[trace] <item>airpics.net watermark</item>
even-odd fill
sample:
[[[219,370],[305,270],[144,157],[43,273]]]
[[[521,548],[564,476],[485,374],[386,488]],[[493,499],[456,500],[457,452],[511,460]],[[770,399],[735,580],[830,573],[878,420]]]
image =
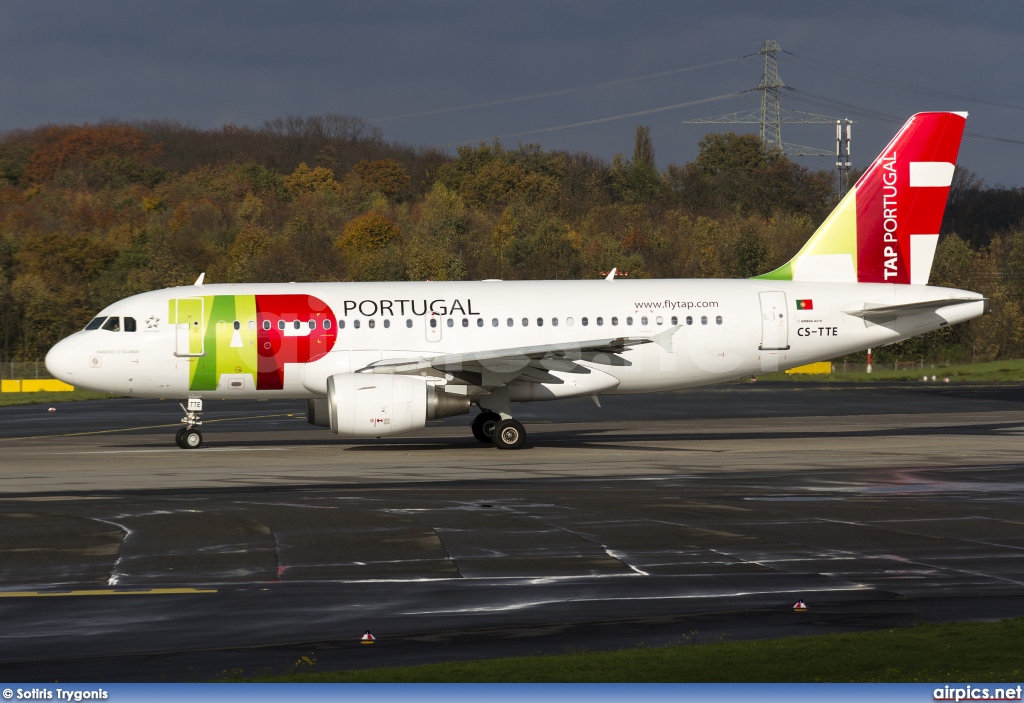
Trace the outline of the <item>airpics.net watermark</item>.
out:
[[[940,701],[985,701],[1012,700],[1021,701],[1023,685],[1019,684],[1015,686],[995,687],[995,688],[972,686],[952,686],[948,685],[933,689],[933,700]]]
[[[109,699],[109,692],[101,688],[90,689],[44,688],[35,687],[26,689],[20,688],[15,689],[5,688],[2,693],[3,700],[28,701],[67,701],[77,703],[82,701],[105,700]]]

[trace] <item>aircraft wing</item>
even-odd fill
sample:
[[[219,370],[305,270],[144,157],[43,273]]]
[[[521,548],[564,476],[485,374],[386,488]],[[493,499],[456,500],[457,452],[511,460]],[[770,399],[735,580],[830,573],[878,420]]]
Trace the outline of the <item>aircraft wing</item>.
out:
[[[577,368],[574,361],[587,360],[599,354],[614,356],[641,344],[656,343],[670,351],[672,334],[681,327],[677,324],[656,335],[645,337],[628,336],[477,351],[445,354],[415,359],[387,359],[372,363],[357,372],[383,374],[414,374],[430,370],[458,375],[462,373],[481,374],[474,384],[492,388],[519,379],[535,382],[561,382],[545,372],[551,370],[571,371]]]

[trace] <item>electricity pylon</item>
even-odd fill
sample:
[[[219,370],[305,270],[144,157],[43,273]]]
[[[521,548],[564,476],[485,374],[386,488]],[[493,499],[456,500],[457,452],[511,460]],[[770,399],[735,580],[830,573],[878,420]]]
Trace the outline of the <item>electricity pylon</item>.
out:
[[[778,75],[777,53],[782,50],[775,40],[764,41],[759,53],[764,56],[764,66],[762,76],[756,89],[761,92],[761,109],[683,121],[684,124],[760,124],[760,139],[768,148],[777,149],[787,156],[835,156],[834,150],[828,150],[782,142],[781,124],[836,124],[837,118],[808,112],[788,110],[781,107],[779,89],[786,87]]]

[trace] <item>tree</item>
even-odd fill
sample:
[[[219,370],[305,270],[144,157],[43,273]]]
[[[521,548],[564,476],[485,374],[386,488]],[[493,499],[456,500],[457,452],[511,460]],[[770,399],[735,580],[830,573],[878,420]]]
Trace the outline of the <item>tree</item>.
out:
[[[379,193],[390,201],[399,200],[407,196],[410,183],[410,178],[404,166],[393,159],[369,160],[364,159],[357,164],[344,179],[342,183],[344,190],[360,200],[365,200],[374,193]]]
[[[399,234],[399,229],[391,219],[377,212],[369,212],[354,219],[345,225],[342,237],[338,240],[338,245],[351,252],[359,252],[380,249],[388,245]]]
[[[698,144],[698,154],[694,162],[697,168],[702,174],[712,176],[725,172],[734,171],[750,173],[764,168],[773,161],[778,160],[779,156],[766,150],[763,143],[758,136],[751,134],[740,135],[732,132],[726,133],[713,133],[705,135]]]
[[[336,194],[340,192],[340,186],[334,177],[334,172],[330,169],[319,166],[311,170],[303,161],[291,175],[284,177],[284,183],[289,193],[296,197],[308,194],[316,194],[331,193]]]

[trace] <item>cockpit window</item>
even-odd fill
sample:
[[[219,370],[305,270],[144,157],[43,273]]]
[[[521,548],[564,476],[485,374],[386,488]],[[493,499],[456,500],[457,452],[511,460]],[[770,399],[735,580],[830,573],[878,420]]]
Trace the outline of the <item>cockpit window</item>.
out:
[[[88,323],[84,330],[95,330],[99,328],[107,318],[105,317],[96,317]]]
[[[136,320],[132,317],[123,317],[123,328],[125,332],[135,332],[137,328],[136,325]]]
[[[106,322],[102,325],[101,329],[109,331],[119,332],[121,330],[120,321],[119,317],[114,316],[107,318]]]

